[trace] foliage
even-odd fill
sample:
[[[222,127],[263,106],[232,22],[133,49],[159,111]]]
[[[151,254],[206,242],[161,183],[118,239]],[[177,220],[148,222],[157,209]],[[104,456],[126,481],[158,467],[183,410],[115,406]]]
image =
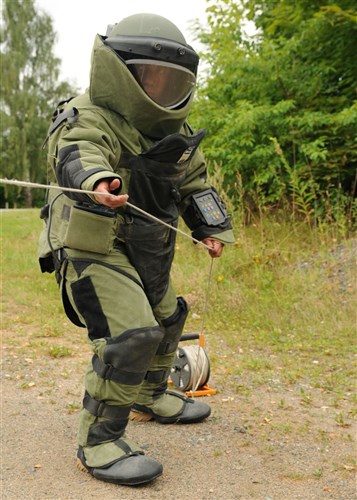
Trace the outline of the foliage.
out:
[[[277,2],[220,0],[207,8],[209,29],[200,31],[200,39],[204,48],[202,56],[209,64],[207,76],[199,85],[197,101],[191,118],[195,126],[206,128],[208,133],[203,149],[212,169],[216,163],[222,170],[226,189],[235,198],[237,177],[243,186],[245,207],[264,208],[280,204],[284,201],[289,204],[295,199],[298,184],[305,204],[304,212],[322,220],[327,216],[326,198],[344,200],[345,210],[350,212],[356,187],[357,150],[356,143],[357,107],[354,101],[356,94],[357,68],[354,55],[357,32],[357,15],[352,1],[325,2],[318,0],[311,2],[283,0]],[[248,21],[254,21],[257,29],[254,35],[247,36],[246,27]]]
[[[4,177],[41,182],[46,182],[44,163],[45,162],[41,147],[46,135],[53,109],[59,100],[73,92],[68,83],[57,83],[60,60],[53,55],[53,46],[55,38],[52,20],[47,14],[38,12],[34,5],[34,0],[4,0],[2,7],[3,23],[0,29],[0,55],[2,88],[0,104],[1,133],[0,138],[2,173]],[[6,202],[12,205],[19,203],[32,206],[32,191],[1,187],[1,194],[5,196],[2,205]],[[43,200],[43,192],[38,195]]]

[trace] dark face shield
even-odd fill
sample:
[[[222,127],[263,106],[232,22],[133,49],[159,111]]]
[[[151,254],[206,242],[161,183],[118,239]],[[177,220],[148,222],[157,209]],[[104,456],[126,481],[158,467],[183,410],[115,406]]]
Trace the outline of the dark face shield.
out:
[[[172,109],[177,107],[188,99],[194,88],[196,81],[196,77],[191,71],[184,67],[171,63],[146,59],[134,59],[126,61],[127,66],[137,81],[148,96],[156,103],[165,108]]]

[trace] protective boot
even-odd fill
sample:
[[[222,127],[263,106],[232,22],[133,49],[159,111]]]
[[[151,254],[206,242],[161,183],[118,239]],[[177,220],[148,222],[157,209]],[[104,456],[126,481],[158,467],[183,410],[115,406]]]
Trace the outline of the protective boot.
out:
[[[92,362],[85,379],[86,391],[80,416],[79,445],[78,456],[80,467],[98,479],[122,485],[136,485],[146,483],[161,475],[163,469],[161,464],[155,460],[145,456],[140,447],[124,437],[130,411],[133,403],[137,397],[149,364],[163,335],[162,330],[158,326],[128,330],[117,337],[96,339],[92,342],[94,353]]]
[[[177,348],[184,326],[188,313],[188,306],[186,302],[182,297],[178,297],[176,310],[173,315],[161,322],[161,326],[164,333],[164,338],[160,343],[141,388],[140,392],[132,409],[130,417],[133,420],[145,421],[153,419],[158,422],[164,424],[177,423],[188,424],[202,421],[210,415],[211,411],[210,407],[205,403],[189,398],[178,392],[167,390],[168,380],[175,357]]]
[[[88,471],[91,475],[97,479],[121,485],[134,486],[147,483],[161,475],[163,470],[162,465],[155,460],[145,456],[142,451],[137,451],[133,452],[129,445],[127,440],[117,440],[118,445],[126,452],[122,459],[119,459],[113,463],[102,467],[89,467],[86,462],[83,448],[79,447],[77,455],[81,465],[80,469]]]

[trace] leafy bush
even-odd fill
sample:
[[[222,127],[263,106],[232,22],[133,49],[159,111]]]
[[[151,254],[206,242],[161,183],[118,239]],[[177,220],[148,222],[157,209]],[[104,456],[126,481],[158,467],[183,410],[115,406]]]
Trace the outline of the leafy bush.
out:
[[[351,214],[356,185],[357,150],[356,145],[357,113],[355,85],[357,78],[353,41],[357,33],[357,18],[350,2],[344,1],[344,10],[338,6],[327,6],[318,1],[304,9],[298,4],[288,1],[274,2],[274,9],[270,2],[245,1],[240,4],[230,0],[222,0],[209,8],[209,31],[201,31],[200,39],[204,47],[203,59],[209,63],[209,71],[200,83],[192,119],[194,126],[208,129],[203,149],[212,171],[218,168],[223,172],[225,186],[237,207],[242,200],[241,193],[237,193],[236,184],[239,177],[244,191],[243,201],[246,210],[285,204],[297,209],[319,221],[341,209],[342,199],[345,212]],[[251,17],[259,28],[254,36],[248,37],[243,29],[249,12],[242,7],[251,8]]]

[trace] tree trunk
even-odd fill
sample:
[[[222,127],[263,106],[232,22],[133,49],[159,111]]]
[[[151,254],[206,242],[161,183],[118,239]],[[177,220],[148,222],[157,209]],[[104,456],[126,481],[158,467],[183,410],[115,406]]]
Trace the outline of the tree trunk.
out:
[[[31,188],[27,187],[24,187],[23,191],[24,197],[24,204],[25,208],[32,208],[32,192]]]

